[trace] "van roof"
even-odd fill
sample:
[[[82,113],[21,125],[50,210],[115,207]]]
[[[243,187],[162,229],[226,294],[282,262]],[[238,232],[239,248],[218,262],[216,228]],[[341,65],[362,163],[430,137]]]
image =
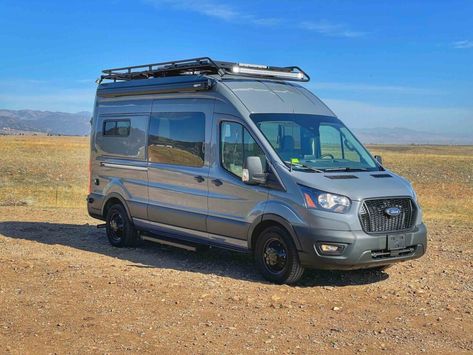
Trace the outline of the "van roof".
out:
[[[298,67],[275,67],[227,62],[219,62],[206,57],[194,59],[104,70],[98,82],[97,97],[114,97],[134,95],[159,94],[206,91],[211,90],[217,83],[237,97],[250,113],[291,113],[314,114],[329,116],[336,116],[320,99],[300,85],[287,81],[299,81],[306,82],[310,80],[309,76]]]

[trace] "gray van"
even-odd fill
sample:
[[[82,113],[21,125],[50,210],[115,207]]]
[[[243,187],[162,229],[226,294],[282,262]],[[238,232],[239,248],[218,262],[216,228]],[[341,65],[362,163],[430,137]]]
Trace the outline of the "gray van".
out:
[[[384,168],[380,156],[373,157],[349,130],[323,102],[297,82],[308,82],[309,76],[298,67],[276,67],[216,61],[206,57],[194,59],[104,70],[98,85],[91,132],[90,193],[87,198],[89,215],[103,221],[110,244],[118,247],[131,246],[144,239],[194,250],[200,244],[253,254],[257,266],[265,278],[275,283],[296,283],[307,268],[344,270],[366,268],[383,269],[394,263],[418,258],[426,252],[426,229],[415,193],[409,181]]]

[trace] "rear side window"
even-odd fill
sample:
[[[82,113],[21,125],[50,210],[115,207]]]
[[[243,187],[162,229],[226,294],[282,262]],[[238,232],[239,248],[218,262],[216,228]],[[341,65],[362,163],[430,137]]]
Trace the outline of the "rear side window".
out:
[[[174,112],[172,113],[157,113],[152,115],[150,120],[148,146],[148,158],[150,162],[197,167],[202,167],[204,164],[205,120],[205,114],[201,112]]]
[[[103,125],[103,135],[106,136],[116,136],[125,137],[129,136],[130,132],[130,126],[131,128],[130,120],[105,120]]]

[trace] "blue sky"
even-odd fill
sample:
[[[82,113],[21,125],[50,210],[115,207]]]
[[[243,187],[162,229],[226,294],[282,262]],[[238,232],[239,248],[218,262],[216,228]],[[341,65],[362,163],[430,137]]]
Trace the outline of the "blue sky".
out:
[[[104,68],[202,56],[209,56],[221,60],[278,65],[299,65],[313,77],[307,86],[325,101],[350,127],[409,127],[419,130],[460,135],[473,134],[473,1],[411,1],[373,0],[343,1],[331,0],[317,1],[143,0],[24,1],[18,0],[0,0],[0,108],[19,109],[23,108],[72,112],[92,110],[95,85],[94,80]]]

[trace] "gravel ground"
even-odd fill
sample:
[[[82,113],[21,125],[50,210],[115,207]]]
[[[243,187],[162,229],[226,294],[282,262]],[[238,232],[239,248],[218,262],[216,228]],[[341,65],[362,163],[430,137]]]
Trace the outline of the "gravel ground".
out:
[[[361,352],[374,353],[448,353],[473,352],[473,222],[459,225],[428,221],[430,249],[422,259],[396,265],[385,272],[363,271],[341,272],[310,271],[297,286],[280,286],[267,283],[257,273],[249,256],[213,249],[194,253],[150,243],[135,249],[117,249],[109,246],[104,231],[95,229],[96,221],[89,218],[82,209],[42,209],[27,207],[0,207],[0,353],[118,353],[123,352],[146,353],[305,353],[330,352],[337,349],[343,353]]]

